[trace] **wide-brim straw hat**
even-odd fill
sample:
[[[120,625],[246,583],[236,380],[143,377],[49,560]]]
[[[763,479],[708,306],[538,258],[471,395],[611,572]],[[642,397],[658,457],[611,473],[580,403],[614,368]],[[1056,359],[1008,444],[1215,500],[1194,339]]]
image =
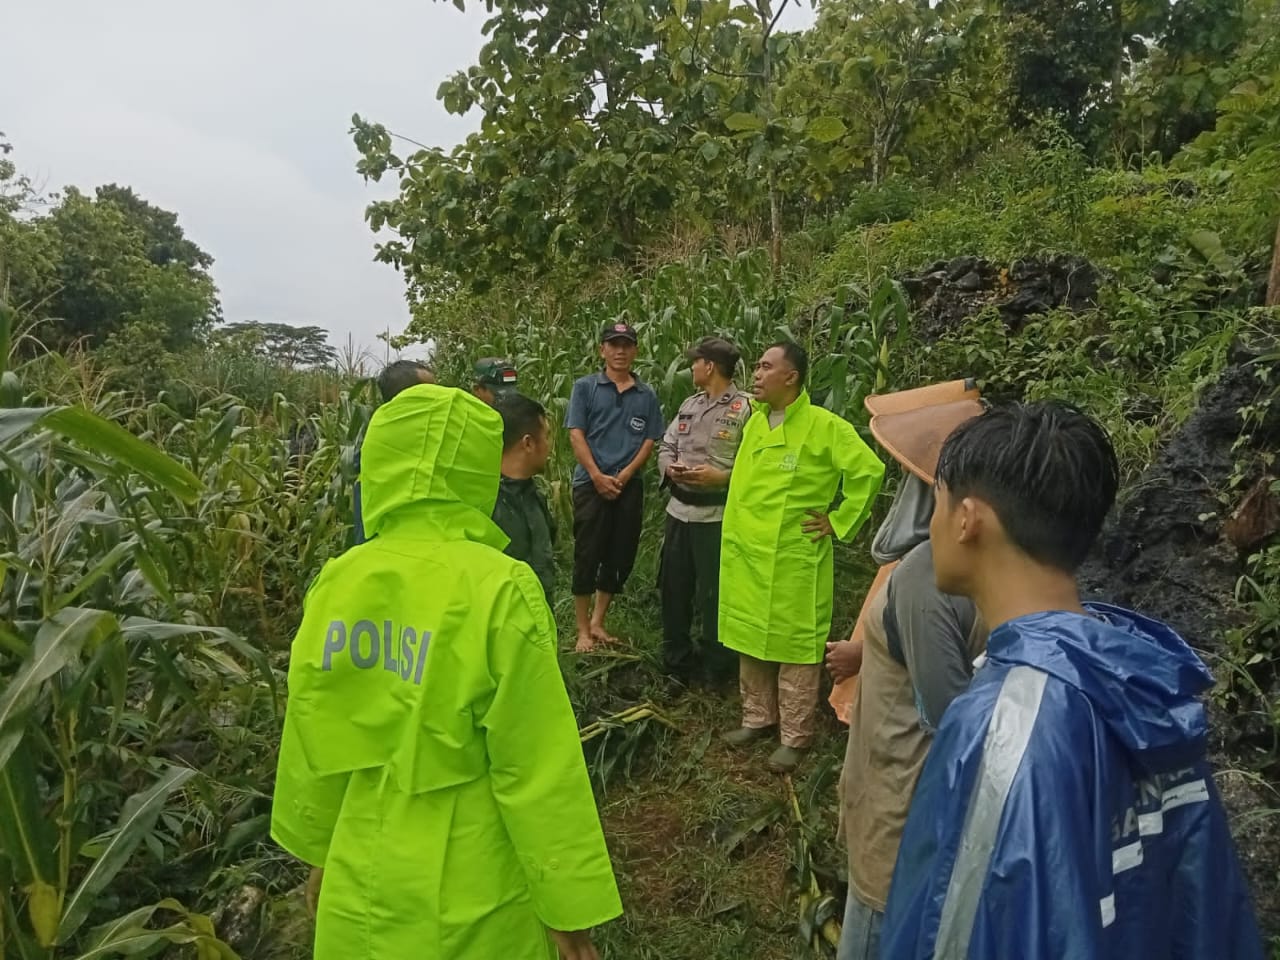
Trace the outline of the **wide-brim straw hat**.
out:
[[[947,438],[958,426],[982,413],[984,408],[974,379],[961,379],[893,393],[868,396],[863,403],[871,414],[870,430],[877,442],[905,468],[929,484],[933,483],[941,448]]]

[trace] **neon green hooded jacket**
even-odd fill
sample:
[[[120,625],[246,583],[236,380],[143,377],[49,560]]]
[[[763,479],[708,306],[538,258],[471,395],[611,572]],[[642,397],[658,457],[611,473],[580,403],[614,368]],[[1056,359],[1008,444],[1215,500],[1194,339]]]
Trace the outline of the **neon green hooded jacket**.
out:
[[[495,411],[463,391],[424,384],[410,388],[376,411],[362,447],[362,500],[368,540],[326,564],[307,594],[303,621],[292,646],[286,714],[273,804],[272,835],[290,854],[326,870],[317,912],[316,960],[554,960],[557,954],[546,929],[589,929],[622,913],[573,715],[556,659],[556,634],[540,583],[529,567],[500,553],[507,539],[490,519],[499,483],[502,421]]]
[[[814,544],[802,528],[810,509],[827,511],[839,487],[845,499],[829,516],[836,537],[848,541],[865,522],[883,480],[884,466],[849,422],[813,404],[805,391],[786,409],[783,423],[771,430],[767,406],[759,404],[747,423],[732,472],[723,524],[720,572],[719,639],[724,646],[764,661],[800,664],[819,663],[823,658],[831,624],[833,597],[833,547],[829,536]]]

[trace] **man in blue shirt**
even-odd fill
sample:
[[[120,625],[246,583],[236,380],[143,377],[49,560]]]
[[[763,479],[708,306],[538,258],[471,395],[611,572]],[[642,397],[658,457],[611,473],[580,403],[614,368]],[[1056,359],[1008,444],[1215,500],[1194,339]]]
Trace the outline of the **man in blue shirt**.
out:
[[[624,321],[606,325],[599,340],[603,369],[583,377],[574,383],[565,423],[578,464],[573,477],[574,530],[575,540],[572,582],[577,626],[577,651],[589,652],[597,642],[613,642],[603,623],[613,596],[621,591],[634,565],[643,519],[643,484],[640,473],[664,431],[663,417],[655,392],[632,373],[639,343],[635,330]]]

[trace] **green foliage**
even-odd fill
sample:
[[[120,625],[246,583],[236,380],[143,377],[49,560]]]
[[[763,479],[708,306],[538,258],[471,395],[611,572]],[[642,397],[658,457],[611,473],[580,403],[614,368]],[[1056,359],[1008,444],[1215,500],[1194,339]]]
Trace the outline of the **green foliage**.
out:
[[[28,333],[52,349],[64,349],[76,342],[92,347],[105,345],[118,336],[117,351],[148,337],[156,337],[166,350],[177,350],[196,342],[220,316],[216,288],[208,272],[212,259],[184,236],[174,214],[149,205],[130,190],[113,185],[101,188],[93,199],[70,187],[48,210],[29,217],[17,217],[18,210],[32,206],[35,197],[28,183],[15,175],[11,167],[0,171],[0,190],[9,198],[0,207],[0,288],[34,320]]]
[[[190,470],[118,426],[81,407],[11,407],[0,412],[0,452],[4,506],[0,513],[0,561],[7,573],[0,595],[0,672],[6,678],[0,700],[0,833],[4,838],[0,888],[1,948],[32,960],[60,955],[79,943],[90,957],[119,954],[126,942],[201,942],[210,955],[235,956],[217,943],[208,920],[167,901],[120,918],[83,938],[85,922],[120,898],[107,894],[142,846],[159,863],[181,845],[182,819],[165,813],[170,799],[197,775],[173,753],[172,743],[192,720],[249,678],[240,662],[253,663],[270,680],[266,659],[229,632],[188,618],[174,598],[179,574],[172,563],[165,518],[199,499],[203,487]],[[161,931],[145,927],[157,909],[179,912],[180,920]],[[144,883],[127,898],[146,897]]]
[[[0,410],[0,564],[6,572],[0,591],[0,935],[0,947],[21,958],[151,955],[166,945],[193,944],[202,957],[234,958],[206,916],[183,905],[210,902],[220,891],[205,879],[264,843],[277,719],[277,676],[264,651],[287,644],[300,614],[302,591],[325,560],[343,548],[350,522],[351,442],[370,411],[357,400],[344,398],[314,417],[280,396],[260,414],[202,386],[187,393],[188,416],[159,401],[144,404],[107,391],[84,357],[44,355],[3,373],[5,409]],[[14,322],[14,311],[5,307],[0,328]]]
[[[355,115],[352,132],[362,156],[357,169],[373,181],[392,171],[400,177],[399,199],[371,204],[367,216],[374,231],[389,226],[401,236],[379,246],[379,257],[402,268],[415,284],[434,290],[442,273],[480,291],[502,277],[540,275],[565,259],[578,266],[631,258],[666,225],[685,202],[683,191],[700,166],[688,115],[721,96],[714,83],[689,91],[674,84],[657,26],[668,7],[664,0],[594,5],[575,0],[508,0],[494,6],[478,65],[443,82],[437,96],[448,110],[461,114],[476,106],[483,113],[480,130],[451,152],[424,148],[403,159],[392,151],[392,133]]]
[[[957,81],[962,61],[988,40],[982,34],[987,21],[977,5],[955,2],[931,3],[918,0],[871,2],[864,0],[833,0],[821,6],[816,24],[804,44],[804,54],[784,86],[782,106],[808,119],[809,136],[835,147],[810,153],[807,165],[796,171],[814,193],[821,197],[851,183],[850,173],[866,174],[874,187],[889,174],[892,162],[905,162],[903,147],[912,129]],[[814,135],[815,126],[827,136]]]
[[[1011,117],[1015,124],[1025,124],[1048,113],[1062,118],[1067,129],[1097,155],[1114,145],[1125,158],[1170,157],[1183,145],[1214,124],[1216,102],[1237,82],[1233,58],[1269,3],[1256,0],[1080,0],[1066,5],[1035,0],[1001,0],[1003,44],[1012,79]]]
[[[1133,41],[1131,68],[1117,124],[1116,136],[1120,150],[1127,156],[1144,156],[1154,153],[1167,161],[1180,147],[1215,125],[1217,103],[1239,79],[1232,61],[1250,26],[1251,4],[1243,0],[1181,0],[1169,7],[1163,32],[1149,48],[1144,41]]]
[[[958,250],[1004,263],[1054,252],[1077,253],[1112,272],[1122,286],[1165,276],[1182,256],[1192,256],[1232,282],[1232,297],[1247,296],[1247,278],[1269,260],[1269,247],[1280,205],[1274,182],[1243,174],[1275,152],[1267,145],[1249,154],[1249,162],[1194,169],[1179,164],[1167,169],[1153,165],[1140,174],[1091,166],[1080,145],[1053,124],[1040,124],[1033,140],[1012,141],[938,187],[918,190],[905,219],[841,236],[833,252],[806,281],[805,294],[813,298],[845,277],[918,271],[934,260],[951,258]],[[1205,240],[1214,235],[1213,247],[1226,256],[1211,264],[1196,249],[1197,238]]]
[[[210,346],[215,352],[237,356],[253,356],[271,358],[283,368],[332,366],[337,360],[336,350],[328,344],[328,334],[323,328],[315,326],[297,326],[281,323],[239,322],[222,326],[211,338]]]
[[[1000,7],[1005,24],[1004,39],[1012,75],[1011,119],[1016,123],[1026,123],[1044,114],[1056,114],[1066,119],[1073,136],[1088,138],[1093,112],[1109,101],[1107,85],[1119,79],[1125,51],[1124,11],[1120,0],[1075,0],[1065,3],[1042,0],[1002,0]],[[1135,6],[1145,12],[1153,3],[1139,2]],[[1168,0],[1154,0],[1154,6],[1167,5]]]
[[[571,0],[509,0],[496,5],[479,63],[442,84],[438,96],[450,111],[482,110],[481,129],[452,152],[424,148],[406,157],[393,150],[394,133],[356,116],[352,129],[365,177],[399,176],[399,197],[370,205],[369,225],[394,229],[398,237],[379,246],[379,256],[405,271],[412,300],[432,311],[478,294],[503,299],[530,284],[571,297],[599,273],[641,272],[655,262],[689,255],[687,244],[663,258],[664,241],[692,233],[705,249],[714,233],[741,228],[770,235],[773,275],[780,277],[784,233],[796,233],[801,257],[815,217],[837,214],[845,197],[905,172],[943,188],[971,162],[1026,149],[1003,128],[1010,113],[1029,134],[1033,159],[1076,155],[1074,169],[1096,162],[1113,145],[1126,160],[1145,163],[1149,152],[1165,159],[1212,122],[1216,100],[1247,76],[1274,23],[1264,0],[1080,1],[1070,11],[1036,0],[1005,0],[996,11],[973,0],[832,1],[823,5],[813,28],[798,34],[776,32],[777,17],[789,5],[700,0],[585,12]],[[1079,176],[1067,184],[1042,177],[1045,205],[1068,203],[1066,235],[1037,238],[1035,220],[1010,226],[1021,245],[1068,247],[1077,240],[1089,191]]]
[[[137,195],[131,188],[110,183],[95,190],[97,201],[112,204],[125,212],[131,222],[140,229],[145,239],[147,259],[158,267],[176,263],[195,270],[208,270],[213,264],[213,258],[188,239],[177,222],[177,215],[152,205]]]
[[[5,223],[9,217],[23,208],[33,196],[34,192],[29,178],[20,174],[10,155],[14,147],[4,139],[4,134],[0,130],[0,223]],[[4,265],[0,263],[0,273]]]

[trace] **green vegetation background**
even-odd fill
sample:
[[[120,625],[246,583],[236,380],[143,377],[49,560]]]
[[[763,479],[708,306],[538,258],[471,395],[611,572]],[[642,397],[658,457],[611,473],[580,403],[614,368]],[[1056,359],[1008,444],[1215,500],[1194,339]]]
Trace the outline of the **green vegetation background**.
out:
[[[1065,397],[1102,417],[1118,443],[1129,491],[1222,371],[1245,356],[1257,389],[1237,412],[1234,469],[1217,493],[1224,516],[1274,467],[1275,450],[1251,439],[1274,416],[1277,308],[1263,305],[1280,211],[1280,46],[1276,4],[1259,0],[1048,4],[828,0],[807,32],[777,33],[772,8],[717,1],[609,3],[607,18],[576,2],[498,2],[482,63],[440,87],[446,106],[482,112],[481,130],[455,151],[393,151],[405,139],[357,116],[352,128],[364,175],[398,177],[398,197],[370,206],[371,225],[392,230],[379,255],[403,269],[414,317],[406,339],[432,340],[440,378],[464,385],[474,356],[511,355],[526,390],[562,417],[572,380],[593,366],[595,334],[604,322],[625,317],[641,331],[640,374],[656,386],[668,415],[691,389],[682,349],[708,332],[729,336],[750,356],[782,334],[810,347],[815,397],[861,426],[865,393],[975,375],[991,397]],[[337,354],[316,328],[222,323],[211,261],[166,212],[118,186],[37,198],[6,146],[0,160],[0,568],[0,953],[23,958],[196,954],[274,958],[309,956],[310,929],[297,889],[304,872],[271,844],[266,831],[287,651],[310,577],[349,542],[353,443],[375,398],[359,356]],[[843,742],[835,721],[794,785],[762,773],[761,757],[729,755],[712,734],[735,720],[733,697],[673,690],[658,677],[655,575],[662,503],[653,493],[636,577],[618,607],[622,650],[563,659],[629,912],[600,935],[608,956],[623,958],[821,957],[843,896],[833,788]],[[1280,548],[1273,535],[1241,555],[1236,593],[1221,598],[1231,629],[1192,640],[1214,659],[1218,723],[1230,730],[1223,774],[1249,786],[1236,824],[1249,829],[1251,874],[1268,933],[1278,934],[1275,742],[1280,733]],[[1086,259],[1100,278],[1094,304],[1013,317],[997,308],[1023,271],[1049,272],[1067,256]],[[935,314],[910,280],[962,255],[986,261],[986,284],[955,311]],[[848,631],[871,572],[866,535],[837,552],[837,634]],[[546,481],[568,545],[570,449],[561,436]]]

